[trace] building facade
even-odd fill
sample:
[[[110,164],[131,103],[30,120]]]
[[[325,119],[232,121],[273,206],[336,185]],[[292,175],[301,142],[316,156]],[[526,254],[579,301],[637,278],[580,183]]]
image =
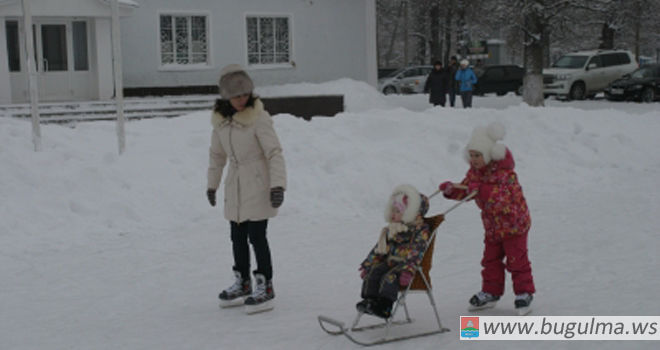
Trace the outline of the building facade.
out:
[[[350,78],[377,84],[375,0],[120,0],[123,85],[128,90],[193,90],[197,87],[211,87],[216,85],[220,68],[229,63],[240,63],[247,69],[257,85],[269,85],[300,82],[320,82],[342,78]],[[39,101],[50,101],[112,99],[114,90],[112,64],[111,15],[109,0],[30,0],[39,97]],[[6,53],[0,52],[0,103],[17,103],[29,101],[29,95],[21,0],[0,0],[0,47],[7,47]]]

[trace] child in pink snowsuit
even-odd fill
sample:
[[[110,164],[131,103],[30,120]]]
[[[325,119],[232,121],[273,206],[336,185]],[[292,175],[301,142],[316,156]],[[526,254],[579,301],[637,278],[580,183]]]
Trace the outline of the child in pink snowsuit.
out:
[[[460,200],[475,191],[479,191],[474,199],[481,212],[481,216],[485,231],[485,246],[482,262],[482,290],[470,299],[471,310],[493,307],[504,291],[505,279],[505,268],[512,274],[513,290],[516,295],[515,306],[520,311],[529,309],[535,290],[530,263],[528,257],[527,238],[531,223],[531,219],[525,199],[514,168],[515,163],[511,152],[502,144],[496,141],[503,139],[505,132],[503,125],[499,123],[492,123],[487,128],[481,127],[475,128],[468,144],[465,149],[465,157],[471,166],[460,185],[447,181],[438,186],[446,198]]]

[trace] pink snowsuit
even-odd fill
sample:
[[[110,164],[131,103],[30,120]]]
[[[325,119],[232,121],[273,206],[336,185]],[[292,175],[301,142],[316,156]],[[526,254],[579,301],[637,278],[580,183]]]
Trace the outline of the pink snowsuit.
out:
[[[507,148],[505,158],[498,161],[493,160],[482,168],[478,169],[471,167],[462,181],[462,185],[478,184],[479,193],[475,198],[476,205],[482,210],[481,216],[485,231],[483,258],[481,262],[482,268],[482,291],[498,296],[502,295],[504,291],[505,275],[505,267],[512,275],[514,294],[528,293],[533,294],[535,289],[527,252],[527,235],[532,222],[525,199],[514,169],[515,163],[512,155]],[[468,194],[464,189],[454,188],[445,194],[446,198],[460,200]],[[506,265],[502,262],[506,256]]]

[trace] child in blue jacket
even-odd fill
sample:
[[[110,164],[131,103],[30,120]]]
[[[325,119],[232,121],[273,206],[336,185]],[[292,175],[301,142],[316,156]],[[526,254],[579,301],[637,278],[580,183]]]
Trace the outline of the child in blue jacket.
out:
[[[469,66],[468,60],[464,59],[460,63],[460,69],[456,73],[455,78],[460,84],[459,88],[462,101],[464,108],[472,108],[472,97],[473,87],[477,82],[477,78],[473,71]]]

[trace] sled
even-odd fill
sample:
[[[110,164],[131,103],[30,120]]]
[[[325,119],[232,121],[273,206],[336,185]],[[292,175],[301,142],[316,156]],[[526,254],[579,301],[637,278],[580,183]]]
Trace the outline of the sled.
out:
[[[448,332],[451,330],[443,326],[435,303],[429,272],[431,267],[434,248],[434,244],[438,226],[443,222],[446,214],[476,195],[476,190],[454,205],[443,213],[430,217],[424,218],[432,233],[425,250],[421,264],[416,267],[414,276],[408,286],[402,287],[397,300],[394,304],[390,317],[379,323],[362,326],[358,325],[364,313],[359,311],[350,327],[346,327],[345,323],[322,315],[318,316],[319,325],[325,332],[331,335],[343,335],[353,343],[364,346],[371,346],[400,341]],[[411,324],[415,321],[410,316],[406,301],[410,290],[425,292],[428,298],[434,314],[437,325],[433,330],[401,336],[390,336],[390,331],[393,327]],[[382,337],[370,340],[364,340],[357,334],[376,329],[385,329]],[[395,321],[395,317],[400,308],[404,310],[405,318]],[[429,199],[440,192],[436,191]]]

